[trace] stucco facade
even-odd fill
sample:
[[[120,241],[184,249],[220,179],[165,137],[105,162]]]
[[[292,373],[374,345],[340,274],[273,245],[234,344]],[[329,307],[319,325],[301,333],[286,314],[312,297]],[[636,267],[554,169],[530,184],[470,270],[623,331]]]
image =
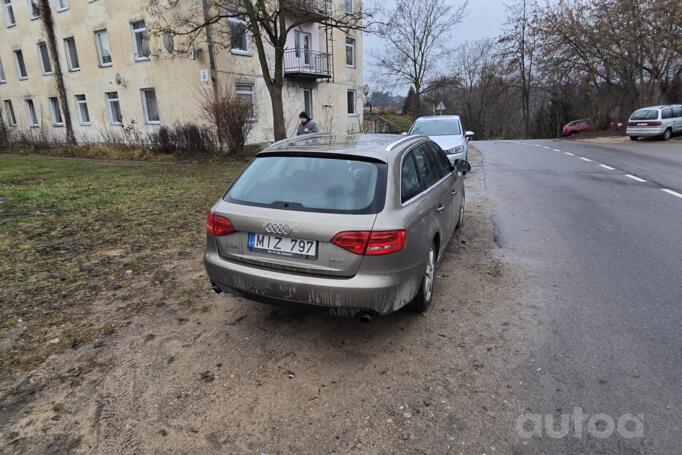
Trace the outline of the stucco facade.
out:
[[[50,0],[59,55],[75,134],[80,141],[100,141],[107,131],[116,131],[132,124],[143,133],[173,122],[202,122],[200,103],[202,92],[211,90],[207,46],[197,45],[192,53],[171,53],[164,41],[148,34],[144,45],[138,40],[145,27],[151,30],[155,18],[149,17],[143,0]],[[287,134],[295,134],[298,114],[307,107],[323,131],[337,132],[358,131],[362,124],[362,33],[326,30],[316,22],[299,26],[300,33],[289,33],[287,48],[296,49],[295,42],[305,36],[310,55],[323,54],[330,68],[330,77],[314,77],[285,72],[284,103]],[[40,48],[47,39],[41,19],[32,17],[28,0],[0,0],[3,19],[0,23],[0,94],[2,117],[11,128],[47,131],[51,137],[64,138],[64,129],[54,111],[54,99],[58,96],[54,75],[47,72]],[[243,96],[251,96],[254,104],[254,126],[248,142],[272,141],[273,137],[272,109],[256,52],[249,37],[245,50],[231,49],[229,43],[216,43],[214,55],[219,84],[231,84]],[[347,58],[347,45],[352,53],[352,58]],[[343,6],[345,0],[333,0]],[[23,69],[18,55],[23,56]]]

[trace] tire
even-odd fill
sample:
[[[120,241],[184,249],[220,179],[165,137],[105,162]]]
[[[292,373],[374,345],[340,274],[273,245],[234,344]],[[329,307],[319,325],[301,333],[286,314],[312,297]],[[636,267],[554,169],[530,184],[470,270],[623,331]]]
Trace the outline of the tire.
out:
[[[630,140],[632,141],[636,141],[640,138],[635,136],[630,136]]]
[[[435,271],[437,256],[436,247],[435,243],[431,245],[427,254],[427,263],[423,278],[418,292],[415,298],[410,305],[412,310],[419,313],[424,313],[430,308],[433,298],[433,292],[436,275]]]
[[[661,137],[662,140],[664,141],[668,141],[672,136],[672,129],[668,128]]]

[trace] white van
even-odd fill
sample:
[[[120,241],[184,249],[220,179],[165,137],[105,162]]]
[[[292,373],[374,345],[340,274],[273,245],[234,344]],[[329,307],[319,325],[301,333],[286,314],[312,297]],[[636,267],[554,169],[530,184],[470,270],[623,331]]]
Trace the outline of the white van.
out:
[[[659,137],[665,140],[670,139],[673,134],[682,132],[682,105],[665,105],[648,107],[637,110],[631,116],[628,123],[626,134],[634,141],[641,137]]]

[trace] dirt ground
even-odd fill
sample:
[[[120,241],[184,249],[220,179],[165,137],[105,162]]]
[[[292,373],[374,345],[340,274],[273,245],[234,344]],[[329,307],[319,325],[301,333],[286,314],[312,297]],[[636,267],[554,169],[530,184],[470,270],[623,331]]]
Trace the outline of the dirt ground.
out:
[[[334,453],[382,454],[399,453],[519,453],[513,436],[514,420],[524,407],[515,398],[515,372],[526,355],[515,347],[532,342],[531,318],[521,306],[523,274],[500,255],[485,193],[482,159],[477,153],[472,158],[473,171],[466,179],[467,195],[465,225],[452,240],[438,270],[435,306],[424,316],[404,311],[368,324],[307,312],[294,312],[258,304],[237,297],[212,293],[204,274],[200,248],[188,255],[169,251],[150,275],[182,288],[182,298],[123,317],[124,305],[113,296],[127,292],[126,306],[138,300],[150,301],[155,291],[144,276],[107,295],[100,295],[88,317],[118,322],[91,342],[78,344],[54,355],[28,374],[0,383],[0,453],[71,453],[96,454],[167,453],[233,453],[237,454]],[[101,253],[116,261],[124,253],[112,250]]]

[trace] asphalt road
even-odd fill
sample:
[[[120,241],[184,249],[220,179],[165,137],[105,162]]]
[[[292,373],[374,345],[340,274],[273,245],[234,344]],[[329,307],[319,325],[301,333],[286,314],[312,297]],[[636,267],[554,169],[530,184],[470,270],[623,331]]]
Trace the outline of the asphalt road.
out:
[[[486,193],[492,202],[491,214],[497,242],[507,259],[522,266],[528,276],[525,304],[534,311],[530,323],[541,327],[533,346],[518,346],[527,359],[517,372],[526,414],[550,414],[558,431],[562,416],[570,422],[569,435],[548,434],[546,417],[539,436],[528,438],[537,428],[537,417],[523,417],[525,442],[514,451],[520,453],[680,454],[682,439],[682,246],[682,144],[653,142],[606,145],[561,140],[476,142],[475,146],[483,153]],[[609,418],[589,421],[596,414],[606,414],[614,424],[628,420],[625,431],[609,431]],[[583,434],[576,433],[573,415],[578,407],[583,416]],[[641,420],[642,426],[629,417],[628,413]]]

